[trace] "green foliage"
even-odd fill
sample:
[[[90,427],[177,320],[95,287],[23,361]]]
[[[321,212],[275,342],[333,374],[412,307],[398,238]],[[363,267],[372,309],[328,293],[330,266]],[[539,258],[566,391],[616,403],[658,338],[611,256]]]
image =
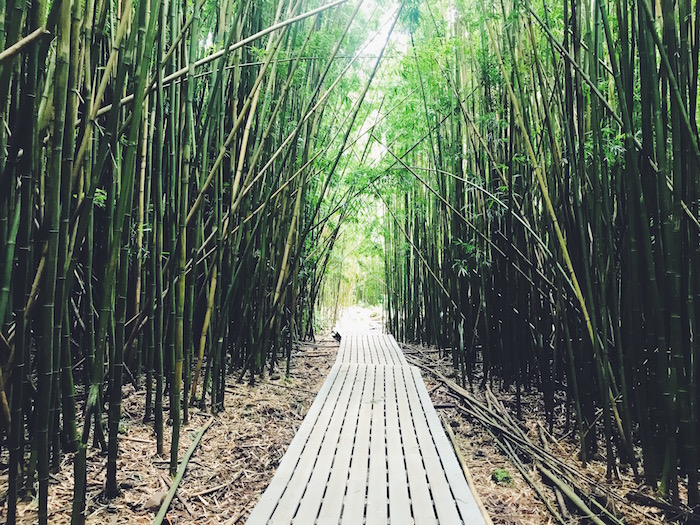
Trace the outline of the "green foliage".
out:
[[[401,15],[401,21],[407,28],[410,33],[414,33],[416,30],[421,20],[421,15],[420,8],[421,0],[407,0],[404,5],[404,9]]]
[[[107,194],[106,190],[101,188],[97,188],[94,195],[93,199],[93,203],[98,207],[104,209],[106,205]]]
[[[492,472],[491,479],[495,482],[499,484],[503,484],[508,486],[512,486],[512,478],[510,474],[507,470],[499,468]]]

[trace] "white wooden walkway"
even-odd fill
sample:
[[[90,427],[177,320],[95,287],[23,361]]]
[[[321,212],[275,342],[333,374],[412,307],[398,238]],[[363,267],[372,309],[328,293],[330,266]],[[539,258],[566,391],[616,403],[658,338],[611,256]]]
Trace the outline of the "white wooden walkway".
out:
[[[374,333],[344,336],[334,365],[279,466],[273,479],[247,521],[248,525],[269,524],[328,525],[332,524],[367,525],[484,524],[484,520],[470,491],[450,442],[445,434],[417,368],[409,366],[393,337]]]

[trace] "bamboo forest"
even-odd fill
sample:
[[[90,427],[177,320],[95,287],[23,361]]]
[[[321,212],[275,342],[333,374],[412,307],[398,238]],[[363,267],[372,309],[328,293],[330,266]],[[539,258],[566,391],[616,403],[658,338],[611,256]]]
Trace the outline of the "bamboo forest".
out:
[[[691,0],[0,0],[0,519],[5,523],[244,523],[261,492],[242,511],[209,521],[196,515],[253,473],[241,468],[175,497],[170,507],[184,509],[178,520],[149,513],[123,514],[140,489],[130,474],[127,448],[143,442],[141,456],[160,473],[153,486],[176,487],[198,439],[229,417],[231,391],[242,392],[243,412],[229,418],[240,423],[257,404],[313,386],[299,374],[338,346],[328,335],[346,310],[357,305],[374,309],[380,332],[394,335],[412,364],[419,365],[432,396],[443,378],[453,390],[435,405],[446,420],[458,415],[479,431],[499,462],[472,490],[529,491],[547,518],[499,517],[494,495],[484,498],[493,523],[698,523],[700,519],[700,153],[699,116],[700,2]],[[289,444],[309,404],[296,420],[280,420]],[[262,402],[248,397],[274,383]],[[447,424],[448,435],[468,423]],[[206,445],[224,457],[220,442]],[[284,449],[269,466],[271,477]]]

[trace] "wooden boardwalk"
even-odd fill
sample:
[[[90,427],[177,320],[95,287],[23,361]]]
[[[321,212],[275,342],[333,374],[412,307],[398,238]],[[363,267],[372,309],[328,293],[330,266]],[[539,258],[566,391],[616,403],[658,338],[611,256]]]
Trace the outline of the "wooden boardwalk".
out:
[[[409,366],[393,337],[380,334],[354,334],[343,337],[336,362],[282,460],[273,479],[247,521],[248,525],[269,524],[325,525],[330,524],[392,524],[483,524],[484,520],[471,493],[450,442],[445,434],[417,368]]]

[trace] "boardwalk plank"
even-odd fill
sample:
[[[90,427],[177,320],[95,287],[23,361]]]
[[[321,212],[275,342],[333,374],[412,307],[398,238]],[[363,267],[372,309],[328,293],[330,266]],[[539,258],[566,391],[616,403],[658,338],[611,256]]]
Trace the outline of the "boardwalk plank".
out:
[[[357,368],[345,366],[347,374],[337,398],[335,405],[327,404],[319,419],[326,421],[325,425],[319,427],[318,431],[314,431],[310,437],[295,470],[290,479],[286,489],[279,501],[274,517],[274,523],[290,523],[297,510],[301,499],[307,487],[317,461],[321,452],[327,450],[328,444],[335,446],[340,428],[345,415],[348,402],[354,384]],[[309,496],[314,497],[312,492]]]
[[[435,515],[426,473],[421,452],[413,422],[413,415],[409,403],[405,375],[408,371],[403,367],[396,367],[396,374],[397,396],[401,429],[410,495],[412,512],[416,523],[422,525],[438,523]]]
[[[409,366],[400,348],[391,335],[370,333],[372,334],[347,335],[343,337],[338,353],[338,362],[356,364],[379,365],[385,364],[399,366]]]
[[[403,352],[393,336],[392,334],[387,335],[388,342],[393,351],[396,358],[399,364],[403,366],[408,366],[408,363]]]
[[[368,479],[366,525],[386,525],[388,516],[387,471],[385,431],[385,383],[384,378],[385,366],[374,366],[375,384],[372,402],[372,421],[370,441],[369,475]]]
[[[354,445],[353,448],[348,482],[341,523],[345,525],[355,525],[363,523],[365,510],[365,503],[367,488],[367,480],[369,461],[370,431],[372,412],[372,401],[374,394],[374,375],[368,375],[363,391]]]
[[[352,383],[349,387],[350,391],[350,396],[347,404],[343,405],[341,400],[336,408],[333,419],[326,430],[322,445],[313,468],[312,474],[305,491],[298,510],[294,518],[293,523],[301,525],[307,525],[314,522],[319,512],[329,480],[329,474],[345,472],[343,485],[347,476],[347,465],[343,465],[346,457],[349,461],[348,451],[355,433],[359,403],[365,378],[366,367],[353,367],[348,377],[352,377]],[[333,499],[331,494],[328,499]]]
[[[425,411],[418,396],[418,388],[426,389],[419,374],[416,379],[412,367],[408,369],[406,385],[409,402],[412,408],[413,418],[419,445],[422,453],[431,493],[437,513],[439,522],[444,523],[456,524],[462,522],[450,487],[445,475],[442,463],[436,449],[427,421]],[[430,409],[434,410],[431,403]]]
[[[385,383],[386,397],[386,429],[387,451],[387,464],[389,483],[389,514],[391,518],[391,523],[410,525],[415,523],[411,514],[411,502],[408,491],[408,484],[399,417],[397,399],[397,383],[396,378],[397,370],[393,367],[385,367],[386,375]]]
[[[369,364],[376,365],[380,363],[379,358],[376,351],[376,346],[374,343],[374,336],[367,334],[363,337],[365,344],[365,351],[366,363]]]
[[[398,354],[395,348],[392,347],[390,336],[384,336],[381,340],[381,344],[387,356],[387,360],[391,362],[393,365],[400,366],[407,364],[402,361],[403,354]]]
[[[318,523],[339,523],[342,511],[342,504],[348,484],[348,474],[353,453],[353,447],[358,428],[358,417],[367,383],[372,380],[371,371],[366,367],[360,367],[357,379],[357,387],[353,392],[346,418],[331,469],[330,476],[321,506],[318,518]]]
[[[378,356],[379,360],[383,363],[387,364],[392,365],[396,364],[393,357],[392,353],[390,352],[385,344],[386,336],[382,335],[378,335],[380,336],[375,336],[374,341]]]
[[[345,355],[347,351],[347,347],[350,341],[350,339],[346,337],[341,339],[338,350],[336,356],[337,362],[343,362],[347,359],[345,359]]]
[[[440,456],[444,471],[458,506],[462,518],[465,523],[475,523],[483,519],[475,499],[467,483],[460,465],[449,439],[445,433],[439,418],[433,406],[428,393],[424,386],[420,372],[417,368],[412,367],[412,372],[416,383],[424,387],[418,389],[418,391],[437,450]]]

